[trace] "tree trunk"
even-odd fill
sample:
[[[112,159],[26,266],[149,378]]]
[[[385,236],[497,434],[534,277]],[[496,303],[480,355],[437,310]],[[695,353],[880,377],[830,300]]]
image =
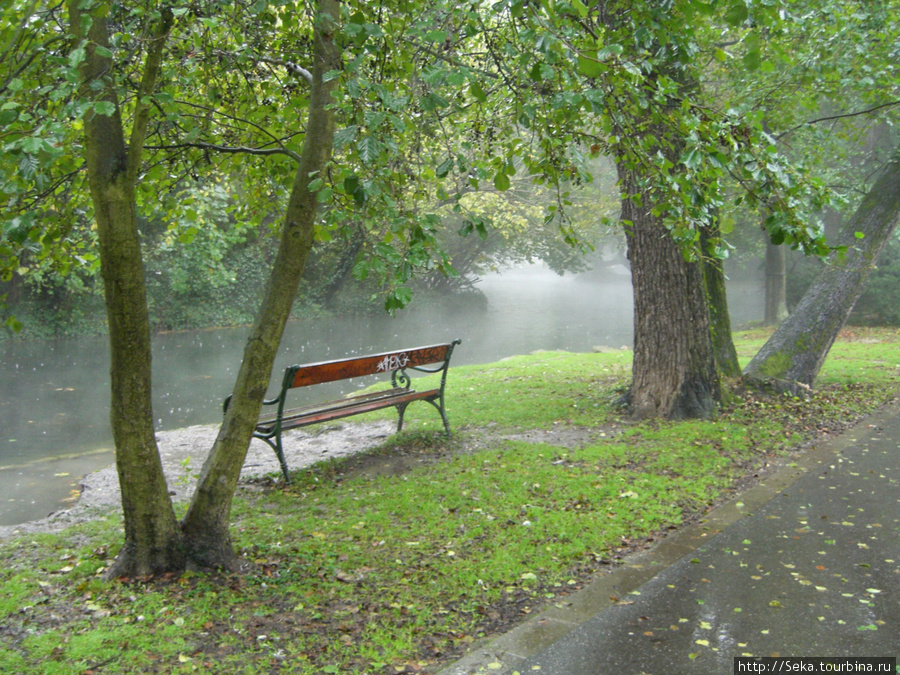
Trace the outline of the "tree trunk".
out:
[[[110,576],[142,576],[183,569],[184,559],[177,520],[174,514],[154,435],[151,394],[151,346],[142,260],[137,226],[135,184],[146,119],[141,105],[137,106],[130,150],[126,145],[116,92],[107,75],[113,67],[110,59],[97,53],[97,46],[108,46],[107,6],[101,5],[92,15],[88,34],[83,34],[85,20],[79,0],[69,1],[70,26],[77,39],[88,39],[87,54],[79,69],[84,83],[81,94],[90,100],[115,106],[112,114],[89,113],[85,120],[85,152],[89,183],[97,226],[108,321],[111,357],[111,423],[116,449],[116,463],[121,490],[125,529],[125,544],[109,572]],[[171,25],[171,12],[165,13],[149,48],[143,84],[152,89],[159,71],[160,55]]]
[[[309,184],[325,167],[331,156],[335,119],[329,105],[338,79],[324,80],[325,72],[340,69],[340,50],[334,38],[340,15],[337,0],[321,0],[315,23],[313,77],[308,120],[301,163],[296,174],[284,222],[278,255],[267,286],[263,303],[246,346],[229,408],[211,452],[201,471],[198,486],[182,524],[184,542],[192,562],[204,567],[240,568],[240,562],[234,552],[229,531],[230,512],[232,500],[270,377],[282,334],[297,292],[307,256],[314,240],[314,223],[318,208],[316,193],[310,191]]]
[[[744,371],[748,378],[766,382],[779,390],[796,394],[809,391],[833,343],[862,291],[865,280],[900,218],[900,157],[895,157],[884,169],[876,184],[867,194],[845,227],[839,244],[847,247],[846,255],[832,254],[826,266],[803,297],[791,315],[781,324]]]
[[[687,261],[661,220],[639,205],[652,203],[651,199],[636,200],[638,179],[620,164],[619,171],[623,194],[622,209],[634,290],[634,350],[631,410],[636,418],[660,417],[672,419],[706,417],[713,413],[719,399],[719,383],[712,349],[703,276],[699,263]]]
[[[352,226],[350,234],[342,245],[342,249],[334,266],[334,270],[331,274],[331,281],[326,284],[322,290],[321,295],[323,304],[327,307],[333,306],[337,297],[344,287],[348,280],[352,278],[353,269],[357,261],[359,254],[365,243],[365,234],[361,226]],[[305,276],[310,277],[309,270]]]
[[[767,240],[765,259],[765,300],[764,323],[769,326],[777,325],[786,318],[788,314],[786,300],[786,254],[784,246],[774,244]]]
[[[728,308],[724,265],[721,259],[710,257],[706,245],[714,233],[703,227],[701,231],[701,248],[704,254],[702,268],[707,297],[711,339],[715,363],[720,376],[731,379],[741,378],[741,371],[732,337],[730,314]]]

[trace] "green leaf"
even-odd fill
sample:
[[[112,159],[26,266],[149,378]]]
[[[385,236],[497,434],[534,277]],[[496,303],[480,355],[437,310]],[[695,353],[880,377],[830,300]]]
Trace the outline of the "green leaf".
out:
[[[362,207],[368,199],[368,194],[360,179],[356,176],[350,176],[344,180],[344,190],[346,194],[350,194],[358,207]]]
[[[751,71],[759,69],[761,62],[760,53],[757,49],[746,53],[742,60],[746,68]]]
[[[381,143],[373,135],[367,135],[361,139],[357,144],[357,151],[362,162],[368,164],[374,163],[377,159],[382,147]]]
[[[508,190],[510,186],[510,180],[507,174],[502,170],[495,175],[494,180],[494,185],[497,190],[502,192]]]
[[[614,56],[620,56],[624,51],[623,45],[615,43],[617,44],[611,44],[604,47],[597,52],[597,58],[604,61]]]
[[[430,92],[421,99],[421,106],[424,111],[429,112],[448,107],[449,103],[445,98],[438,94],[433,92]]]
[[[109,116],[113,115],[116,111],[116,107],[114,103],[109,101],[98,101],[94,103],[94,109],[96,114],[104,116]]]
[[[758,33],[752,32],[744,39],[744,44],[747,50],[742,60],[746,68],[752,71],[758,70],[761,62],[760,41]]]
[[[23,151],[32,154],[36,154],[44,149],[44,140],[39,137],[32,136],[24,138],[20,143],[20,146]]]
[[[749,13],[746,5],[743,0],[737,0],[728,10],[726,13],[725,18],[728,23],[733,26],[738,26],[743,24],[749,17]]]
[[[592,54],[579,55],[578,60],[578,71],[587,78],[595,78],[599,77],[608,70],[608,66],[598,60],[596,52]]]
[[[85,60],[86,56],[86,52],[84,47],[78,47],[73,49],[69,56],[69,64],[71,68],[76,68]]]
[[[454,165],[454,161],[452,157],[450,157],[443,162],[435,169],[435,173],[438,177],[442,178],[448,175],[452,169]]]
[[[688,168],[693,170],[697,169],[700,165],[702,157],[702,153],[696,148],[692,148],[682,156],[681,161]]]
[[[334,141],[335,149],[342,149],[350,144],[356,139],[358,132],[358,127],[355,125],[351,125],[337,131],[334,136]]]
[[[469,92],[477,102],[483,103],[487,101],[487,95],[479,82],[471,82],[469,86]]]
[[[401,286],[391,292],[388,296],[385,302],[385,308],[388,312],[393,314],[394,311],[398,309],[402,309],[408,305],[412,298],[412,291],[407,287],[403,287]]]

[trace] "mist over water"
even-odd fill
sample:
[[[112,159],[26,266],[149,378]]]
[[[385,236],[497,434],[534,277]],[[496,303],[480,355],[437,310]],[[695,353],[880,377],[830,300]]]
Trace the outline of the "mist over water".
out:
[[[276,391],[284,368],[293,363],[305,363],[462,339],[453,356],[452,365],[487,363],[510,356],[541,350],[589,351],[596,346],[618,347],[631,345],[633,327],[630,276],[623,274],[560,276],[539,265],[488,275],[477,285],[487,300],[454,303],[454,310],[417,305],[393,318],[383,315],[293,321],[288,325],[272,378]],[[0,345],[0,526],[41,518],[65,506],[65,500],[77,495],[80,476],[114,462],[109,424],[109,361],[106,337],[41,341],[9,341]],[[170,430],[196,424],[211,424],[220,420],[222,400],[229,394],[239,366],[248,328],[234,328],[158,335],[153,338],[154,412],[157,430]],[[329,391],[315,391],[315,401],[349,392],[355,383],[324,385]]]

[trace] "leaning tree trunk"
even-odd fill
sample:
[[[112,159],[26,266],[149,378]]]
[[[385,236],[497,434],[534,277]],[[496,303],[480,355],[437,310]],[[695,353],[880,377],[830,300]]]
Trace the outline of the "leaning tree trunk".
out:
[[[865,280],[900,218],[900,157],[895,157],[884,169],[879,179],[865,197],[844,229],[840,243],[848,248],[845,255],[832,254],[826,266],[803,297],[793,312],[779,327],[745,369],[745,376],[768,383],[778,390],[798,394],[811,388],[832,345],[862,291]]]
[[[84,129],[87,172],[97,226],[109,330],[111,358],[111,424],[114,438],[125,528],[124,546],[107,574],[111,576],[139,576],[183,570],[184,560],[178,523],[173,510],[154,435],[151,393],[151,346],[143,268],[137,224],[135,188],[147,119],[147,107],[139,102],[152,91],[159,72],[162,49],[171,26],[172,14],[165,11],[150,44],[129,143],[126,147],[115,87],[108,78],[113,66],[108,54],[107,5],[99,5],[93,15],[88,35],[83,35],[84,17],[79,0],[69,0],[70,25],[77,39],[88,41],[85,59],[79,67],[84,84],[80,94],[93,101],[112,104],[115,112],[105,116],[94,111],[86,116]],[[99,53],[97,47],[107,47]]]
[[[325,73],[340,69],[340,51],[335,39],[340,4],[335,0],[321,0],[315,24],[313,77],[303,154],[294,182],[285,217],[279,250],[260,311],[248,340],[233,392],[232,400],[211,452],[201,471],[198,486],[182,524],[185,545],[192,562],[204,567],[239,568],[240,562],[233,549],[229,527],[232,500],[270,377],[274,361],[301,279],[306,259],[314,240],[314,222],[318,211],[317,195],[308,188],[311,182],[325,167],[331,156],[334,131],[334,116],[329,104],[338,79],[325,80]]]
[[[634,290],[634,351],[632,384],[630,396],[632,413],[636,418],[659,417],[672,419],[706,417],[713,413],[719,400],[719,382],[711,343],[703,276],[699,262],[687,262],[674,238],[670,236],[661,220],[650,213],[648,207],[639,205],[652,203],[651,199],[636,199],[638,179],[620,164],[619,171],[623,193],[621,218],[627,223],[625,229]]]
[[[712,257],[707,249],[709,240],[718,234],[716,226],[715,230],[708,228],[701,228],[701,247],[703,254],[702,268],[707,297],[711,339],[715,363],[721,377],[732,379],[741,378],[741,371],[732,336],[730,313],[728,308],[724,264],[721,259]]]

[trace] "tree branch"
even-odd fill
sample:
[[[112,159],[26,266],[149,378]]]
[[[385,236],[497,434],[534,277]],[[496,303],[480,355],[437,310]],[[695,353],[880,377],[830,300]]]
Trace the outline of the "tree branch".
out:
[[[166,6],[161,12],[160,20],[152,37],[143,74],[136,101],[134,117],[128,151],[128,173],[133,183],[140,167],[143,146],[146,136],[151,107],[149,100],[154,91],[161,67],[165,43],[174,22],[173,11]]]
[[[234,116],[227,113],[216,108],[206,106],[190,101],[177,99],[175,103],[182,105],[204,111],[233,121],[256,129],[269,138],[275,143],[281,144],[283,141],[263,127],[246,119]]]
[[[870,109],[848,113],[823,117],[801,123],[790,129],[778,135],[775,139],[780,140],[784,137],[803,127],[808,126],[822,122],[848,118],[859,116],[867,115],[882,109],[896,106],[900,106],[900,100],[897,100],[876,106]]]
[[[455,67],[460,67],[469,69],[472,73],[477,73],[485,77],[496,80],[500,79],[500,75],[478,68],[473,67],[452,56],[435,50],[410,39],[405,40],[417,49],[424,53],[447,63]]]
[[[33,0],[30,6],[24,10],[20,24],[11,38],[10,38],[6,47],[0,55],[0,63],[4,62],[8,54],[12,51],[14,46],[19,40],[22,35],[29,20],[34,13],[39,0]]]
[[[311,87],[313,83],[313,77],[311,72],[300,66],[289,61],[264,57],[257,57],[260,62],[267,63],[284,67],[294,74],[303,77]]]
[[[243,146],[227,146],[208,143],[182,143],[170,145],[148,145],[144,147],[149,150],[174,150],[178,149],[191,148],[207,150],[229,154],[246,154],[260,156],[285,155],[297,161],[300,161],[300,155],[293,151],[282,147],[274,148],[254,148]]]

